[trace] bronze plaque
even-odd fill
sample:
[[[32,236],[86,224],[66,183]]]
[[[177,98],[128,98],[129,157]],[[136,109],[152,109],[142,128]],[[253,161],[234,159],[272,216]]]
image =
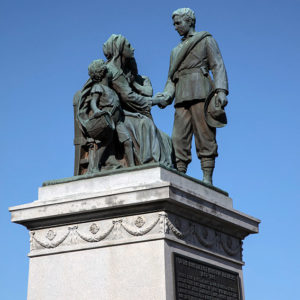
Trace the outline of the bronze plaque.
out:
[[[240,288],[239,284],[240,282],[238,274],[230,271],[207,264],[193,259],[176,254],[174,254],[175,268],[176,300],[181,300],[185,299],[190,300],[240,300]]]

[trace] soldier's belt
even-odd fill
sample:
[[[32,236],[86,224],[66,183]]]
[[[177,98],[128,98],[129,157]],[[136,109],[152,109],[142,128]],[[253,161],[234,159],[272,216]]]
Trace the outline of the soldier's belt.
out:
[[[178,75],[183,75],[195,73],[202,73],[200,69],[200,67],[197,68],[185,69],[178,72]]]
[[[189,74],[198,73],[203,74],[200,68],[201,67],[197,67],[197,68],[184,69],[180,71],[176,72],[175,73],[173,77],[173,80],[178,79],[180,78],[178,77]]]

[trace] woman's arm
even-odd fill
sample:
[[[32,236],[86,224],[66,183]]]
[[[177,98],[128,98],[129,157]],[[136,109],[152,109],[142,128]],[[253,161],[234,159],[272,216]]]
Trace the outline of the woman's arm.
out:
[[[133,91],[124,75],[122,74],[116,78],[112,81],[112,86],[115,91],[119,94],[122,105],[122,107],[124,103],[125,108],[129,108],[132,111],[139,112],[146,115],[150,113],[151,106],[151,102],[152,98],[141,95]]]
[[[153,90],[151,82],[149,78],[145,76],[139,76],[138,74],[138,79],[133,82],[133,86],[137,91],[138,93],[143,95],[145,96],[152,97],[153,95]]]

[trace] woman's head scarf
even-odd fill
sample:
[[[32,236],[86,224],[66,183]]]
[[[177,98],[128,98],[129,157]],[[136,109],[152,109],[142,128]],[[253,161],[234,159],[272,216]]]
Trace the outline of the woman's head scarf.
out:
[[[121,62],[121,58],[125,43],[127,42],[127,40],[124,36],[120,35],[112,34],[108,40],[104,43],[103,48],[103,49],[104,54],[109,62],[111,60],[118,61],[120,60],[120,64]],[[121,64],[120,65],[119,67],[121,67]]]
[[[108,40],[104,43],[103,48],[103,52],[113,70],[112,69],[114,77],[122,71],[122,72],[126,71],[124,70],[125,66],[122,66],[122,56],[124,48],[126,42],[129,44],[128,40],[125,37],[121,35],[112,34]],[[128,60],[126,65],[127,71],[129,71],[135,76],[138,74],[137,65],[134,57],[129,60]]]

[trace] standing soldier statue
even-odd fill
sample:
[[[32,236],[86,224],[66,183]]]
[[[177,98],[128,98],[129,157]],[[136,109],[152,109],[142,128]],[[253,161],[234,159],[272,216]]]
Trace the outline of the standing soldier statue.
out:
[[[173,12],[172,17],[175,29],[183,39],[180,44],[171,51],[170,64],[167,82],[163,93],[156,94],[160,98],[159,107],[163,108],[172,103],[175,97],[175,113],[172,137],[175,152],[177,169],[181,172],[186,173],[188,164],[191,162],[191,144],[193,133],[195,137],[196,148],[198,157],[201,161],[201,166],[203,173],[203,183],[212,184],[212,176],[217,155],[216,127],[222,127],[227,123],[224,108],[227,104],[228,86],[227,76],[222,57],[217,44],[212,35],[205,31],[195,32],[195,16],[194,11],[188,8],[182,8]],[[211,71],[213,79],[209,76]]]

